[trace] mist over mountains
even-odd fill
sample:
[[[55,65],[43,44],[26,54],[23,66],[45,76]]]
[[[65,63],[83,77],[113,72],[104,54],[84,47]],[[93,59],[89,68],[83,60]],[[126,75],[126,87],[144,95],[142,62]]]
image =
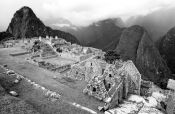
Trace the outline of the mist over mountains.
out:
[[[127,26],[138,25],[144,26],[148,31],[150,35],[151,35],[153,40],[156,41],[165,34],[173,27],[175,26],[175,12],[174,14],[175,7],[170,7],[172,8],[165,8],[157,10],[147,15],[143,16],[134,16],[129,18],[125,23]]]
[[[56,24],[55,25],[52,21],[52,24],[47,22],[49,21],[47,20],[43,22],[54,28],[69,32],[76,36],[82,44],[87,45],[91,43],[91,38],[92,34],[95,35],[91,32],[83,32],[89,29],[90,29],[89,31],[95,28],[96,28],[97,23],[101,23],[106,20],[112,20],[110,21],[119,20],[116,22],[118,23],[112,22],[116,24],[113,24],[121,28],[133,26],[131,25],[138,25],[142,26],[147,30],[151,37],[154,42],[155,42],[161,37],[165,34],[172,28],[174,27],[175,23],[175,15],[174,13],[175,7],[166,8],[165,6],[165,8],[161,8],[145,15],[138,15],[132,16],[126,20],[124,22],[120,17],[114,18],[110,18],[102,19],[98,21],[96,21],[91,24],[87,26],[78,26],[74,25],[69,21],[65,19],[60,19],[65,21],[62,23],[61,24],[59,19],[54,23],[58,23]],[[92,39],[94,39],[93,37]],[[100,26],[99,27],[100,29]],[[112,35],[112,32],[111,33]]]
[[[82,45],[96,47],[94,48],[104,49],[104,50],[108,49],[108,44],[109,44],[115,39],[118,37],[120,37],[121,33],[123,30],[125,26],[125,25],[121,18],[106,18],[108,19],[100,20],[91,24],[87,26],[76,26],[65,20],[66,23],[62,24],[61,25],[58,21],[56,25],[52,24],[49,24],[52,28],[59,29],[70,33],[77,37],[77,38],[80,42]]]
[[[120,18],[108,18],[101,20],[95,22],[87,26],[77,26],[72,24],[67,20],[63,18],[59,18],[54,20],[52,19],[42,22],[35,14],[31,8],[25,6],[18,10],[14,15],[6,31],[1,33],[0,34],[1,39],[14,37],[15,38],[29,38],[41,36],[45,37],[46,35],[53,36],[53,37],[57,36],[66,40],[72,43],[79,43],[84,46],[88,46],[93,47],[107,51],[112,50],[116,52],[121,55],[121,59],[126,60],[132,60],[139,70],[142,75],[143,79],[150,80],[164,89],[166,86],[168,78],[175,78],[171,73],[174,73],[174,65],[171,64],[175,57],[174,50],[174,43],[175,35],[174,28],[167,33],[168,29],[175,25],[173,18],[175,17],[170,18],[171,14],[166,14],[166,11],[162,10],[157,11],[145,16],[141,16],[133,17],[129,19],[125,22]],[[172,13],[174,8],[166,10],[167,12]]]
[[[70,26],[54,26],[57,28],[69,32],[78,38],[82,45],[95,47],[101,49],[105,51],[112,50],[116,50],[125,59],[130,59],[134,61],[136,65],[139,70],[144,75],[143,77],[148,79],[154,82],[159,82],[160,85],[164,85],[167,81],[168,78],[175,78],[174,76],[171,76],[171,72],[174,73],[174,45],[175,37],[173,36],[174,32],[171,32],[175,30],[170,28],[175,27],[175,13],[174,15],[175,6],[170,8],[162,8],[154,11],[146,15],[141,15],[133,16],[128,19],[124,22],[121,18],[109,18],[97,21],[87,26],[82,27],[78,26],[74,26],[74,30],[71,23]],[[139,25],[141,27],[132,27],[135,25]],[[143,33],[140,31],[144,31]]]

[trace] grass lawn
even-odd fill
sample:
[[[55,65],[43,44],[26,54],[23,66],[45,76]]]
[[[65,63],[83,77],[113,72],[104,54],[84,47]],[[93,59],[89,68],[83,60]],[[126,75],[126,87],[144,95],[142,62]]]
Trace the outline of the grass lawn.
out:
[[[9,55],[10,53],[23,51],[22,49],[18,48],[14,47],[16,48],[6,48],[0,49],[0,64],[7,64],[9,68],[14,70],[14,71],[47,88],[58,93],[63,97],[60,101],[52,102],[47,99],[42,92],[42,91],[38,90],[35,88],[31,87],[31,85],[23,81],[21,81],[19,85],[15,86],[15,90],[20,93],[19,97],[34,106],[35,110],[36,108],[38,112],[45,114],[52,114],[58,113],[63,114],[61,113],[72,114],[81,114],[88,113],[87,111],[81,110],[65,102],[74,102],[100,113],[97,107],[99,106],[103,106],[104,104],[103,102],[96,99],[87,95],[83,94],[83,90],[85,86],[85,83],[80,81],[76,81],[68,79],[63,78],[60,74],[56,73],[40,68],[29,63],[25,61],[25,55],[13,57]],[[53,79],[53,75],[54,77],[56,74],[59,78],[57,80]],[[28,56],[27,54],[26,57]]]

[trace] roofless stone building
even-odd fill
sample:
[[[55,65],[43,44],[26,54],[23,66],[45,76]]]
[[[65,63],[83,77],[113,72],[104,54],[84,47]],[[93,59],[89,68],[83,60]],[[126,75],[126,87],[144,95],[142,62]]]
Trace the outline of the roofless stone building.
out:
[[[44,40],[38,44],[42,43],[41,47],[42,51],[41,55],[45,57],[50,57],[50,55],[59,54],[61,58],[66,52],[66,56],[67,58],[70,54],[70,58],[74,58],[74,56],[78,57],[82,57],[82,55],[85,59],[80,60],[79,58],[74,64],[70,64],[68,70],[65,70],[67,71],[61,74],[63,75],[72,78],[76,80],[80,80],[85,82],[85,87],[82,91],[86,94],[93,97],[106,103],[108,108],[113,108],[124,99],[127,98],[128,94],[140,94],[141,79],[141,75],[137,69],[132,61],[126,61],[116,60],[113,64],[109,64],[105,61],[103,59],[104,53],[100,50],[95,50],[95,53],[93,48],[89,49],[93,52],[85,53],[83,51],[85,48],[75,44],[69,44],[65,41],[60,39],[56,39],[50,38],[52,40]],[[58,48],[62,50],[62,52],[57,52],[53,50]],[[64,66],[59,67],[62,69]]]
[[[84,80],[88,83],[87,84],[86,88],[82,91],[86,94],[94,97],[107,103],[109,107],[109,108],[113,108],[124,99],[127,98],[128,94],[140,94],[141,76],[141,75],[137,69],[132,61],[124,61],[126,62],[120,61],[121,60],[115,62],[115,64],[109,64],[104,61],[100,59],[92,59],[85,61],[80,64],[76,65],[73,66],[71,70],[67,75],[67,76],[78,79],[79,80]]]

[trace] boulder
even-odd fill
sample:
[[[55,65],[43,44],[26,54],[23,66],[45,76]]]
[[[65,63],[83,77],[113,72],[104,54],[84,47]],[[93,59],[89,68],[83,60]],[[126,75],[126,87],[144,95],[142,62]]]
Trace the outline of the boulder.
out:
[[[10,91],[9,94],[15,97],[17,97],[19,94],[15,91]]]

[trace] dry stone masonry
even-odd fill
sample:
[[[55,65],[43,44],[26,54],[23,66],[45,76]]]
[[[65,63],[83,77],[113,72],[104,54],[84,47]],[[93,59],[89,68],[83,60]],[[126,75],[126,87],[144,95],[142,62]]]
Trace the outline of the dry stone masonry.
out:
[[[49,37],[45,38],[40,37],[35,39],[30,39],[30,44],[33,44],[30,49],[26,47],[23,49],[29,49],[28,54],[29,56],[25,60],[30,63],[59,74],[60,77],[54,76],[55,81],[66,81],[65,85],[72,86],[69,82],[63,79],[69,79],[74,81],[74,90],[78,84],[83,84],[80,91],[86,95],[95,98],[98,102],[102,102],[103,106],[97,106],[99,110],[103,110],[114,109],[118,106],[126,107],[123,103],[128,99],[129,95],[145,95],[149,96],[153,94],[148,92],[150,87],[152,87],[153,83],[141,79],[141,75],[136,67],[132,61],[130,60],[125,61],[118,59],[113,62],[109,64],[109,63],[105,61],[104,56],[105,52],[101,51],[101,50],[89,47],[83,47],[79,45],[68,42],[61,38],[55,37],[57,38]],[[33,86],[42,90],[48,98],[59,99],[61,96],[57,93],[37,84],[29,79],[18,74],[22,78],[29,82]],[[126,102],[126,106],[136,107],[135,112],[138,112],[141,108],[142,111],[147,110],[147,106],[153,106],[145,101],[142,103],[134,103]],[[155,101],[154,107],[158,104],[155,98],[151,96],[152,97],[148,97],[148,102]],[[173,85],[171,82],[174,82],[171,79],[169,85],[171,89]],[[118,112],[122,111],[117,109]],[[65,62],[60,62],[63,60]],[[18,80],[15,82],[18,83]]]
[[[71,64],[65,65],[59,66],[61,67],[56,67],[56,65],[55,65],[43,62],[45,61],[38,62],[39,66],[43,68],[50,69],[53,71],[57,71],[63,75],[63,76],[71,78],[75,80],[84,81],[88,84],[87,85],[84,89],[83,92],[100,100],[107,103],[108,104],[108,108],[114,108],[114,106],[118,105],[123,99],[127,98],[128,94],[136,94],[140,95],[141,77],[141,75],[137,69],[132,61],[126,61],[116,60],[113,64],[109,64],[105,61],[103,60],[104,56],[105,53],[100,50],[88,47],[83,47],[76,44],[72,44],[60,38],[55,38],[49,37],[46,39],[42,39],[40,36],[40,39],[36,41],[32,49],[34,49],[32,51],[34,55],[39,52],[40,52],[40,56],[38,57],[42,57],[42,53],[46,53],[44,54],[47,55],[52,52],[58,56],[59,57],[67,58],[72,59],[77,62]]]

